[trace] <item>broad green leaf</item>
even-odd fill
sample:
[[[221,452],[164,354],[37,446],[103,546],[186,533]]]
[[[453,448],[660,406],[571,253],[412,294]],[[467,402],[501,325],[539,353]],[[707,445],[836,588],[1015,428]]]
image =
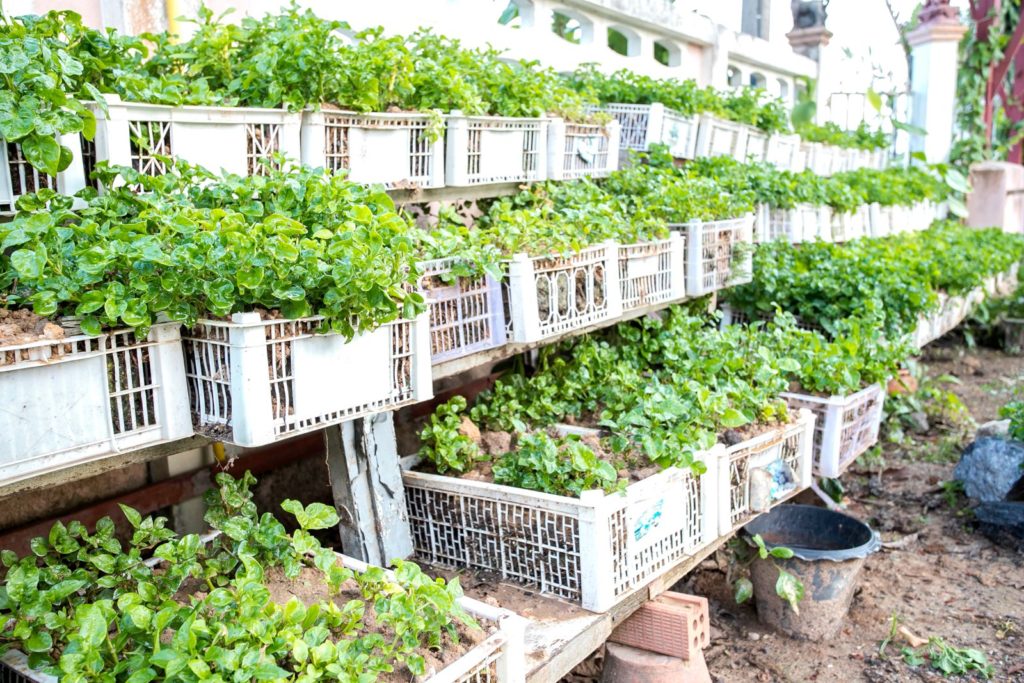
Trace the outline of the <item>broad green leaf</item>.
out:
[[[795,576],[779,567],[779,576],[776,583],[776,594],[787,602],[796,614],[799,614],[799,602],[804,598],[804,586]]]
[[[748,578],[738,578],[734,584],[734,599],[737,604],[741,604],[750,599],[753,595],[753,584]]]

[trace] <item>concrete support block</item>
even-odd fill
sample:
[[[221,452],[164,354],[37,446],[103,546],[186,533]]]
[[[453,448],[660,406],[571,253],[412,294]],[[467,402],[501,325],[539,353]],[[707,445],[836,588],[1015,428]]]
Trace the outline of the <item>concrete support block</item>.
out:
[[[1000,227],[1005,231],[1017,233],[1024,232],[1024,166],[1007,162],[989,161],[973,165],[970,170],[970,182],[972,189],[967,201],[968,214],[967,225],[977,228]]]
[[[627,646],[614,643],[607,643],[605,660],[601,679],[602,683],[712,683],[702,652],[698,651],[696,657],[688,661]]]

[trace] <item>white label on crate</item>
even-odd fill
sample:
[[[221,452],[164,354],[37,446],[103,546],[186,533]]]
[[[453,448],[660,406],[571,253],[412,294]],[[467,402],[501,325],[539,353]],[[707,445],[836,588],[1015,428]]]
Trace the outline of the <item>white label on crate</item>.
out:
[[[481,133],[481,144],[480,175],[484,177],[505,176],[517,176],[523,173],[523,158],[524,132],[520,130],[490,130],[484,129]]]
[[[600,147],[601,140],[599,136],[592,136],[590,137],[578,137],[574,139],[573,148],[574,146],[574,156],[577,156],[587,165],[593,164],[596,156]]]
[[[400,180],[409,177],[410,165],[409,159],[412,147],[410,136],[420,137],[421,131],[398,128],[353,128],[350,132],[351,151],[352,155],[350,179],[354,182],[365,183],[382,183]]]
[[[102,355],[10,371],[0,374],[4,405],[0,409],[0,460],[5,476],[28,474],[36,469],[29,462],[34,458],[108,441],[111,427],[108,418],[108,382],[106,366]],[[7,468],[19,462],[25,463],[24,467]]]
[[[247,148],[245,125],[241,122],[229,124],[212,121],[208,123],[188,123],[176,122],[171,125],[171,144],[174,155],[191,163],[200,165],[215,173],[222,170],[244,176],[248,175]]]
[[[347,344],[340,335],[320,335],[298,340],[293,344],[294,412],[296,420],[338,412],[389,397],[392,382],[390,370],[390,327],[383,327],[374,332],[357,336]]]
[[[660,542],[673,533],[684,527],[687,496],[684,484],[680,476],[672,477],[671,482],[659,481],[657,486],[646,487],[633,485],[639,489],[635,495],[631,490],[629,496],[630,500],[627,509],[627,545],[629,556],[634,557]],[[651,489],[644,492],[644,488]]]
[[[656,275],[658,271],[659,261],[659,256],[655,254],[639,258],[630,258],[627,262],[627,277],[631,279]]]

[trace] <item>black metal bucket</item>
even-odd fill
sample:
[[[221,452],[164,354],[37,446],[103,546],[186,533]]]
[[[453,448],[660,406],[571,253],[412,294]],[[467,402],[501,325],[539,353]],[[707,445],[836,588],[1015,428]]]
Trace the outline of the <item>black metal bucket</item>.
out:
[[[865,558],[880,548],[880,538],[866,524],[850,516],[819,507],[793,504],[780,506],[747,524],[743,530],[747,537],[760,535],[767,548],[787,547],[795,554],[791,559],[756,559],[750,568],[759,620],[797,638],[820,640],[833,636],[838,630],[848,611]],[[779,567],[792,574],[804,585],[804,598],[799,603],[799,615],[775,592],[775,585],[779,575]]]

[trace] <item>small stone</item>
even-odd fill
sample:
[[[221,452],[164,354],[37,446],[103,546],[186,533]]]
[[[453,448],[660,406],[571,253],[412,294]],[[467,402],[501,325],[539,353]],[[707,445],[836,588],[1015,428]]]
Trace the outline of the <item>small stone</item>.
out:
[[[507,432],[484,431],[481,436],[483,451],[492,456],[499,456],[508,453],[511,449],[512,436]]]
[[[1007,437],[1011,420],[1007,419],[1005,420],[993,420],[985,423],[979,426],[976,433],[976,438],[985,437]]]
[[[760,633],[754,632],[748,632],[747,637],[749,640],[754,641],[759,641],[762,637]]]
[[[462,416],[459,431],[460,434],[467,437],[479,446],[483,440],[479,429],[471,419],[466,416]]]
[[[45,339],[55,340],[56,339],[63,339],[65,335],[65,330],[58,325],[51,323],[45,323],[42,334]]]
[[[931,428],[927,415],[922,411],[917,411],[910,413],[907,417],[909,423],[909,427],[912,432],[923,435],[928,433]]]

